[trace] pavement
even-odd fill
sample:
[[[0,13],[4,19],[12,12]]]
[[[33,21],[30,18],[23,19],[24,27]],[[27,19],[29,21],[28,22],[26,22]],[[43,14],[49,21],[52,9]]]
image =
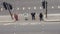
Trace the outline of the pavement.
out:
[[[60,22],[60,14],[48,14],[46,19],[46,17],[44,17],[45,22],[46,21],[55,22]]]
[[[36,13],[36,19],[34,20],[33,21],[30,14],[26,15],[22,14],[19,14],[18,17],[19,21],[18,19],[18,22],[25,22],[26,21],[31,22],[35,21],[36,22],[40,22],[39,17],[38,13],[37,15]],[[45,14],[44,17],[44,21],[42,22],[60,22],[60,14],[48,14],[46,19]],[[4,22],[5,24],[5,22],[8,23],[15,22],[15,19],[12,20],[10,15],[3,15],[5,16],[0,16],[0,23]],[[26,17],[28,20],[25,20]]]

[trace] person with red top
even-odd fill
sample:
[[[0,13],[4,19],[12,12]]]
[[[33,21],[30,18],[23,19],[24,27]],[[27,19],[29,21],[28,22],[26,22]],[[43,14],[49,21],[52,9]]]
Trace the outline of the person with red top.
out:
[[[14,17],[15,21],[18,21],[18,15],[14,13]]]

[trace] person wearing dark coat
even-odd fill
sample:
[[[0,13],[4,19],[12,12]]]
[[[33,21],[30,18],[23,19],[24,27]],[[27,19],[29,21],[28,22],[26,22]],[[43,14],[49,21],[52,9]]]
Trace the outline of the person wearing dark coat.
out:
[[[33,20],[35,20],[35,12],[33,13],[31,13],[32,19]]]
[[[43,14],[41,12],[39,15],[40,21],[43,21]]]

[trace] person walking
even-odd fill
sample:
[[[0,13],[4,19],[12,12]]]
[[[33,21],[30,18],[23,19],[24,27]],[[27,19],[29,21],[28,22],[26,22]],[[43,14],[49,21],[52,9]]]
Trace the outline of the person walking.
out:
[[[35,20],[35,12],[33,13],[31,13],[32,19],[33,20]]]
[[[43,21],[43,14],[41,12],[39,15],[40,21]]]
[[[18,21],[18,15],[14,13],[14,17],[15,21]]]

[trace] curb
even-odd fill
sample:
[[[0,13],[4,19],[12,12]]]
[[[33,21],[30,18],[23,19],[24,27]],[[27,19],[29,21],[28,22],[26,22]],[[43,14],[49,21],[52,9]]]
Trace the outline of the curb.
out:
[[[44,22],[60,22],[60,20],[57,21],[51,20],[52,21],[48,20],[44,20]]]
[[[50,19],[51,20],[48,19],[44,19],[45,22],[60,22],[60,18],[59,20],[56,20],[52,19],[54,20]]]

